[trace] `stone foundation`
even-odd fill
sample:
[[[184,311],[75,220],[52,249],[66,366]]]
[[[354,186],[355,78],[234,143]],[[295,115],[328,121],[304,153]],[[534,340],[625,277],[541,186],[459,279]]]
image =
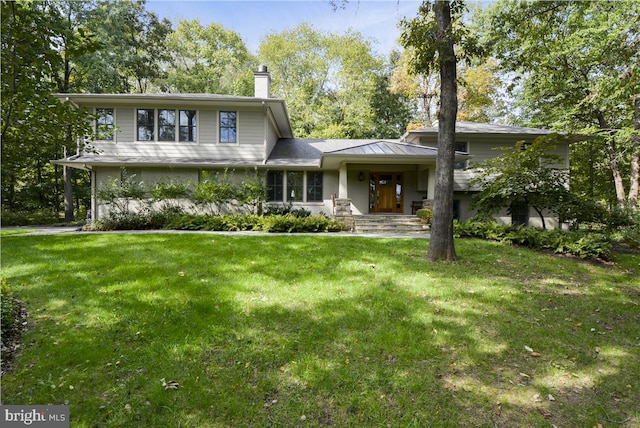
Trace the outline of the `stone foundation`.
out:
[[[334,211],[333,216],[335,220],[340,221],[344,223],[347,230],[353,231],[355,228],[355,223],[351,208],[351,199],[342,199],[334,198]]]

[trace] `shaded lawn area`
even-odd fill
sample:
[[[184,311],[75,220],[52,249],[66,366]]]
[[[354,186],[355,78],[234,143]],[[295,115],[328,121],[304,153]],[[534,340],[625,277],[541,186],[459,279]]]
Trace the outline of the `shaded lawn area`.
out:
[[[57,236],[9,236],[2,239],[2,271],[17,296],[25,302],[31,315],[15,370],[2,378],[2,404],[70,404],[72,426],[196,426],[203,427],[284,426],[595,426],[640,426],[638,399],[640,395],[640,259],[626,255],[623,266],[598,266],[478,240],[457,240],[458,263],[433,264],[425,260],[427,240],[313,236],[243,236],[203,234],[90,234]],[[179,383],[179,389],[164,389],[162,379]]]

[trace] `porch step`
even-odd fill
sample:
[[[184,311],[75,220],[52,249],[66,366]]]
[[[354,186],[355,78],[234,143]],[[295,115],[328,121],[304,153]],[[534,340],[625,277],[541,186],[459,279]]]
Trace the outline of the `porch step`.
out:
[[[397,215],[383,214],[375,215],[370,214],[366,215],[354,215],[355,227],[355,233],[428,233],[429,227],[421,223],[420,219],[413,215]]]

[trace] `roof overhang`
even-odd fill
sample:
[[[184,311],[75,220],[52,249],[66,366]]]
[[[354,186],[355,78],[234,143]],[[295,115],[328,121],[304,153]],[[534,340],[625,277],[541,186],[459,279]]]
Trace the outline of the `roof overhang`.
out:
[[[86,170],[91,170],[97,167],[118,167],[122,166],[131,167],[151,167],[174,168],[202,168],[213,167],[220,168],[224,167],[239,168],[244,168],[265,167],[261,160],[210,159],[188,158],[164,158],[142,157],[120,157],[98,156],[84,156],[82,155],[50,161],[55,164]]]

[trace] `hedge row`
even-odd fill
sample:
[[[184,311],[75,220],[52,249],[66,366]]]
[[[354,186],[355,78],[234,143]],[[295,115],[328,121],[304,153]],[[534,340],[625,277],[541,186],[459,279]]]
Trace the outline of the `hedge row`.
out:
[[[186,230],[221,231],[255,231],[289,233],[310,233],[342,231],[345,227],[343,223],[331,219],[323,215],[302,217],[292,214],[261,216],[250,214],[230,214],[221,216],[184,214],[168,215],[155,212],[113,216],[107,219],[98,221],[91,226],[91,230],[136,230],[159,229]]]
[[[498,241],[504,243],[524,246],[535,249],[550,250],[559,254],[572,254],[584,259],[608,259],[611,248],[611,242],[605,234],[576,232],[565,232],[558,230],[547,230],[528,227],[503,225],[493,222],[470,222],[454,222],[454,233],[456,237],[472,237]]]

